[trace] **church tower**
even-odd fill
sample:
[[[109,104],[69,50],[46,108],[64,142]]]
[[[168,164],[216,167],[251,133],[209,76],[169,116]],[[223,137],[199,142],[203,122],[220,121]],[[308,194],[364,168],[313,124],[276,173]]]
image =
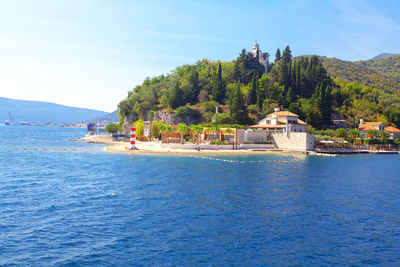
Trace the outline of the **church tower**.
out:
[[[258,51],[259,61],[260,63],[264,65],[265,69],[265,74],[269,73],[268,72],[269,56],[269,54],[267,53],[264,55],[260,49],[259,45],[256,40],[252,47],[252,53],[254,57],[257,57],[257,53]]]
[[[253,45],[252,49],[252,53],[255,58],[257,56],[257,52],[261,52],[259,46],[259,44],[257,42],[257,40]]]

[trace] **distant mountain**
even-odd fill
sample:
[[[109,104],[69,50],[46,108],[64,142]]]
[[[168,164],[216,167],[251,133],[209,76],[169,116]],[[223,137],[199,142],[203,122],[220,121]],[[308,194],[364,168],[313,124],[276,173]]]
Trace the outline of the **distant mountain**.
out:
[[[96,118],[88,121],[89,122],[95,123],[95,122],[104,124],[117,123],[119,122],[119,117],[118,113],[119,111],[118,109],[101,117]]]
[[[15,123],[24,122],[43,123],[52,122],[54,117],[54,123],[72,123],[83,122],[106,115],[107,112],[96,110],[66,106],[47,102],[32,101],[18,100],[0,97],[0,123],[4,123],[4,120],[9,120],[9,111]]]
[[[371,60],[375,60],[384,58],[386,57],[395,55],[396,54],[388,53],[382,53],[372,58],[371,59]]]
[[[400,54],[379,59],[353,62],[340,60],[335,58],[319,57],[319,58],[330,76],[342,82],[350,82],[380,89],[386,92],[391,93],[400,92]]]

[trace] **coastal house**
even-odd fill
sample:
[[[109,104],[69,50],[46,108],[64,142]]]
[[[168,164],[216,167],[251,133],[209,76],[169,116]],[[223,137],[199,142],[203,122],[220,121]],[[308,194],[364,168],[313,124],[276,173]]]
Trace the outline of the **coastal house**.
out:
[[[385,127],[383,123],[381,122],[365,122],[363,121],[365,120],[361,119],[358,128],[359,131],[365,134],[366,133],[370,130],[383,131],[385,131],[389,133],[391,139],[395,139],[400,138],[400,130],[392,126]]]
[[[400,138],[400,130],[392,126],[388,126],[390,127],[386,127],[385,130],[387,132],[390,134],[390,138],[394,140],[398,138]]]
[[[274,108],[274,113],[269,114],[256,125],[249,126],[250,129],[254,129],[270,131],[279,132],[287,132],[285,133],[294,132],[306,132],[306,126],[307,124],[298,118],[298,115],[288,111],[282,111],[278,108]]]
[[[269,114],[256,125],[250,126],[246,133],[245,141],[265,141],[272,141],[276,149],[296,151],[309,151],[314,150],[315,142],[315,138],[306,132],[306,128],[307,124],[298,118],[298,115],[288,111],[282,111],[278,108],[274,108],[274,113]]]
[[[358,130],[364,133],[365,133],[370,130],[374,130],[381,131],[385,130],[385,127],[383,123],[381,122],[364,122],[363,118],[362,120],[361,118],[360,123],[358,127]]]

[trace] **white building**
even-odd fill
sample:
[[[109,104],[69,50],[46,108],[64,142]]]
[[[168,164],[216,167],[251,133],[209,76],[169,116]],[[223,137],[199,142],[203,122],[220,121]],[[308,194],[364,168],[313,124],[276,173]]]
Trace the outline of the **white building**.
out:
[[[269,57],[268,53],[264,55],[260,49],[259,45],[256,41],[253,45],[252,49],[252,53],[254,57],[257,57],[257,53],[258,51],[259,61],[260,63],[264,65],[265,69],[265,73],[266,75],[268,71]]]
[[[267,115],[265,118],[258,122],[258,124],[248,127],[252,129],[257,129],[271,131],[278,131],[286,133],[295,132],[306,132],[306,126],[307,124],[298,118],[298,115],[288,111],[282,111],[278,108],[273,109],[275,112]]]

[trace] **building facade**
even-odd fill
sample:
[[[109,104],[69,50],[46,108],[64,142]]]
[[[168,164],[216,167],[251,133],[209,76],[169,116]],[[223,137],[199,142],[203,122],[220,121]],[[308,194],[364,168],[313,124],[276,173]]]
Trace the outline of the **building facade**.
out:
[[[288,111],[282,111],[278,108],[273,109],[275,112],[267,115],[265,118],[259,121],[257,125],[253,125],[249,127],[250,129],[267,130],[267,131],[280,132],[288,133],[293,132],[306,132],[306,126],[307,124],[298,118],[298,115]]]
[[[263,66],[264,64],[265,70],[265,74],[269,73],[268,72],[269,56],[268,52],[267,54],[266,52],[265,54],[261,51],[258,43],[256,42],[255,42],[252,47],[252,53],[254,57],[257,57],[257,53],[258,53],[259,61]]]

